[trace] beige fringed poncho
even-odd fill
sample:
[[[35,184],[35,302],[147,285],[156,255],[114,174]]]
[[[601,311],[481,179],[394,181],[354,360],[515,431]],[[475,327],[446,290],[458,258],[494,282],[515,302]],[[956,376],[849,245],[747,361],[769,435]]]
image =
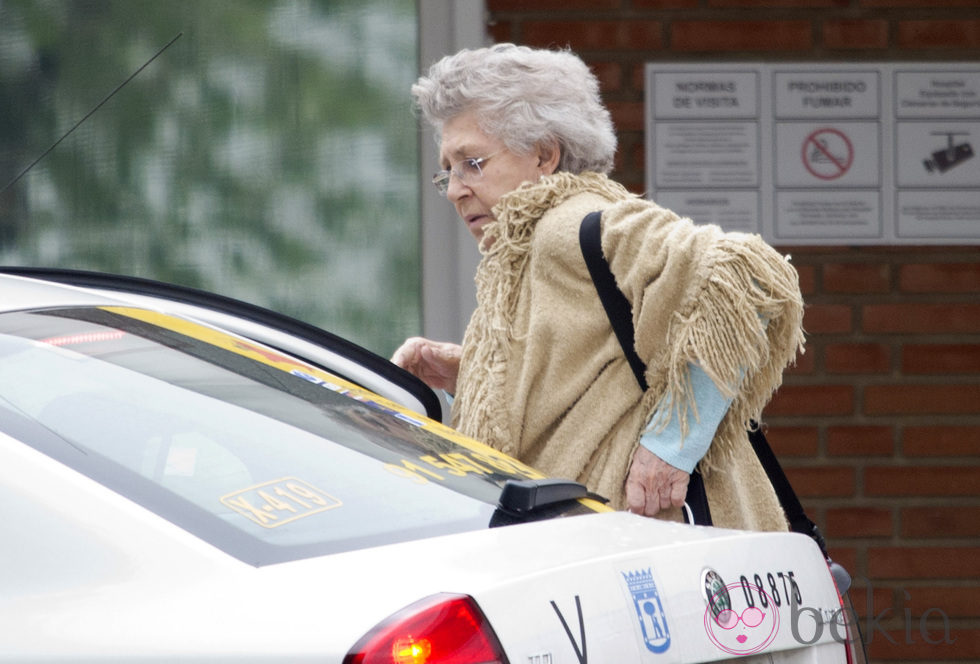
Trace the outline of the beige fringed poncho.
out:
[[[757,236],[722,232],[717,226],[698,226],[651,202],[637,198],[603,175],[558,173],[504,196],[494,209],[496,221],[483,230],[494,241],[480,263],[476,277],[478,305],[466,331],[453,415],[456,428],[553,476],[576,479],[610,500],[617,509],[625,508],[625,479],[640,436],[647,426],[662,426],[671,418],[697,416],[687,377],[688,363],[698,363],[733,402],[701,464],[713,520],[716,526],[760,530],[787,529],[777,498],[746,437],[746,422],[759,419],[761,410],[781,381],[782,371],[802,348],[802,302],[795,269]],[[618,284],[632,304],[637,351],[647,365],[648,392],[642,394],[614,335],[590,278],[579,247],[578,232],[583,216],[602,209],[602,246]],[[680,518],[675,509],[667,518]]]

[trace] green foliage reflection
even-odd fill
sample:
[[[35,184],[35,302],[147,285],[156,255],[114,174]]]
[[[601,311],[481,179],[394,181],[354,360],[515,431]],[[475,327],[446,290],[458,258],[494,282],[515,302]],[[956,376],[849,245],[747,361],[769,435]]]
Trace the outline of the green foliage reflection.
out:
[[[0,186],[4,186],[176,34],[182,37],[0,197],[0,263],[95,269],[160,279],[212,290],[282,311],[342,334],[384,355],[420,328],[419,287],[417,131],[407,91],[417,72],[416,4],[410,0],[51,0],[5,0],[0,5]]]

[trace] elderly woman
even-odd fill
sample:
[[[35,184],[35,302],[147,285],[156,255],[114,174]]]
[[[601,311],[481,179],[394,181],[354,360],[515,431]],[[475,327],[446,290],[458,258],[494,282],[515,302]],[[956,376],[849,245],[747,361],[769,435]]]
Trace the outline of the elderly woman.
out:
[[[725,233],[715,226],[700,226],[633,194],[608,178],[617,144],[609,113],[600,101],[597,80],[575,54],[502,44],[443,57],[411,88],[416,103],[437,134],[442,168],[432,179],[477,240],[483,255],[476,277],[478,304],[460,346],[416,337],[405,341],[391,359],[436,388],[453,393],[453,424],[463,432],[554,476],[577,479],[621,509],[678,520],[692,470],[699,466],[715,525],[756,530],[786,530],[785,518],[775,494],[745,435],[780,382],[783,369],[802,347],[802,304],[795,270],[757,236]],[[579,245],[579,222],[591,211],[601,211],[601,245],[618,285],[630,302],[638,354],[645,363],[647,389],[642,391],[612,330],[589,275]]]

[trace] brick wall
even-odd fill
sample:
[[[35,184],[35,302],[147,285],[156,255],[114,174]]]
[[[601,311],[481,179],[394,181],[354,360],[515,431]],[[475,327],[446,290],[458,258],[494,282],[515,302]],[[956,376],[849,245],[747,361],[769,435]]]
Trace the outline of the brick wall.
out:
[[[963,247],[782,247],[793,255],[807,303],[808,348],[766,412],[769,436],[804,504],[828,538],[832,554],[859,579],[854,597],[874,662],[980,662],[980,246]],[[832,61],[935,60],[980,61],[980,0],[487,0],[490,38],[537,46],[569,46],[593,66],[618,129],[620,148],[614,177],[637,192],[644,187],[643,68],[647,61]]]

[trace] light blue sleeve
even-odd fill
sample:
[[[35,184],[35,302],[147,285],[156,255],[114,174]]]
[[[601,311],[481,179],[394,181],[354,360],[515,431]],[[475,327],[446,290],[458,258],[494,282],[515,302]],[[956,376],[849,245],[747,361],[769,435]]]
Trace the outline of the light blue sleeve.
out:
[[[698,415],[697,419],[692,416],[688,418],[688,432],[681,445],[680,425],[677,417],[673,417],[663,431],[648,431],[641,436],[639,443],[668,464],[691,473],[697,464],[707,451],[718,427],[733,400],[723,396],[709,376],[697,365],[689,364],[690,378]]]

